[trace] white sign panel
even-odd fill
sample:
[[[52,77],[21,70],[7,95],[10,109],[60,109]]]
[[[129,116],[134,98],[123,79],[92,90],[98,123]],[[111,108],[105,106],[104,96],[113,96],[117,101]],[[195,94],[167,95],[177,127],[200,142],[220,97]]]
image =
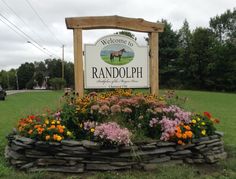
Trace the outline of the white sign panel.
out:
[[[84,74],[85,82],[85,88],[89,89],[90,88],[144,88],[149,87],[149,77],[148,46],[139,46],[133,39],[123,35],[110,35],[101,38],[94,44],[85,44],[85,76]]]

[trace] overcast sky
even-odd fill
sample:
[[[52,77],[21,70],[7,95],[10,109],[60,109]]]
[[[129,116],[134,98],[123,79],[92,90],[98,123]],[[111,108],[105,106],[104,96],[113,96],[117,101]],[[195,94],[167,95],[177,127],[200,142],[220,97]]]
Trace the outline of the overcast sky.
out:
[[[0,0],[0,69],[8,70],[11,68],[17,68],[21,63],[28,62],[41,61],[47,58],[61,57],[62,53],[62,44],[65,44],[65,60],[69,61],[73,61],[73,37],[72,30],[67,30],[65,23],[65,17],[93,16],[116,15],[128,17],[141,18],[149,21],[156,22],[157,20],[166,19],[170,22],[175,30],[179,29],[182,25],[185,18],[188,20],[191,29],[201,26],[208,27],[208,23],[210,18],[223,13],[228,9],[233,9],[236,5],[236,0]],[[118,31],[116,30],[92,30],[83,32],[83,43],[93,43],[104,35],[108,35]],[[143,33],[135,33],[138,38],[138,43],[144,43],[143,38],[147,34]],[[34,41],[44,49],[44,53],[33,45]],[[15,32],[1,21],[3,21],[19,33]],[[42,20],[41,21],[34,11],[30,6],[34,8]],[[16,26],[21,32],[16,30]]]

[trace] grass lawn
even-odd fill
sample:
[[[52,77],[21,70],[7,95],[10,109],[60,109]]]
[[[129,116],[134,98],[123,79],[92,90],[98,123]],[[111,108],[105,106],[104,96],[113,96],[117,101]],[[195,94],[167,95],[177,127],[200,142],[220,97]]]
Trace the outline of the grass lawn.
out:
[[[127,64],[134,59],[132,58],[134,57],[121,57],[120,62],[118,57],[113,57],[115,58],[111,61],[109,56],[101,56],[102,59],[107,63],[113,65],[122,65]]]
[[[235,108],[236,104],[236,94],[192,91],[177,91],[177,95],[189,97],[185,106],[187,109],[199,112],[207,111],[212,113],[214,117],[218,118],[222,121],[217,127],[219,130],[224,132],[225,147],[229,155],[229,159],[216,165],[197,165],[165,166],[161,166],[158,170],[150,172],[133,171],[121,172],[107,172],[90,174],[74,175],[69,175],[41,173],[25,173],[16,171],[7,165],[3,156],[6,143],[5,137],[12,129],[16,125],[19,118],[31,113],[41,113],[49,108],[58,108],[60,105],[60,98],[63,92],[24,93],[8,96],[5,101],[0,101],[0,178],[25,178],[58,178],[56,179],[66,178],[71,179],[80,178],[101,179],[99,178],[114,179],[127,179],[140,178],[144,179],[146,178],[150,179],[154,178],[167,179],[186,178],[190,179],[197,178],[204,178],[208,179],[219,178],[236,178],[236,112]]]

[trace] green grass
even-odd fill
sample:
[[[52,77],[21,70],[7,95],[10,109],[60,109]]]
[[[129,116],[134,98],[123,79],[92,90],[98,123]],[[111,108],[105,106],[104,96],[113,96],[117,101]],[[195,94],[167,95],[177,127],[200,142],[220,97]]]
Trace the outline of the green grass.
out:
[[[134,59],[132,58],[134,57],[121,57],[120,62],[118,57],[114,57],[113,61],[110,60],[110,57],[106,56],[101,56],[102,59],[107,63],[113,65],[122,65],[127,64]]]
[[[223,131],[224,133],[225,148],[229,154],[229,158],[225,161],[213,166],[205,165],[199,165],[195,166],[189,165],[167,167],[165,166],[160,166],[156,171],[148,172],[135,171],[117,172],[107,172],[77,175],[68,175],[45,173],[33,173],[33,174],[15,171],[15,170],[8,166],[4,159],[3,154],[4,148],[6,144],[5,136],[9,133],[16,124],[20,117],[22,117],[30,113],[40,113],[49,108],[56,108],[60,106],[59,99],[63,92],[26,93],[18,94],[7,97],[6,101],[0,101],[0,150],[1,154],[0,159],[0,178],[20,178],[24,179],[37,178],[58,178],[56,179],[64,178],[73,179],[78,178],[101,179],[116,179],[153,178],[167,179],[184,178],[192,179],[197,178],[207,179],[222,178],[236,178],[236,131],[236,112],[235,108],[236,104],[236,94],[224,93],[189,91],[177,91],[177,95],[189,97],[185,106],[186,108],[193,111],[202,112],[206,111],[211,112],[214,117],[218,118],[222,121],[217,127],[219,131]]]
[[[27,175],[22,172],[16,172],[10,168],[6,166],[3,155],[6,142],[5,136],[12,131],[13,128],[16,127],[17,123],[20,118],[25,116],[29,114],[36,113],[46,112],[46,110],[51,109],[55,109],[60,106],[60,98],[63,93],[61,92],[34,92],[30,93],[23,93],[7,96],[5,101],[0,101],[0,178],[5,176],[5,178],[36,178],[44,175],[40,173],[29,175]]]
[[[185,108],[186,108],[192,111],[204,112],[205,111],[212,113],[213,117],[217,118],[221,121],[219,125],[217,125],[217,129],[224,132],[224,140],[228,147],[229,146],[234,147],[236,148],[236,100],[236,94],[224,93],[210,92],[188,91],[177,91],[178,96],[184,96],[188,98]]]

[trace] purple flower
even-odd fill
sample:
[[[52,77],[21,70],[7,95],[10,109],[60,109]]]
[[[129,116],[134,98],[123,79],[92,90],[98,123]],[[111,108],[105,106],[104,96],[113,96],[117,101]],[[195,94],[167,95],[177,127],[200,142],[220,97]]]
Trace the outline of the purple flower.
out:
[[[91,128],[95,128],[95,127],[97,124],[97,122],[91,121],[87,121],[83,123],[84,125],[84,130],[90,130]]]

